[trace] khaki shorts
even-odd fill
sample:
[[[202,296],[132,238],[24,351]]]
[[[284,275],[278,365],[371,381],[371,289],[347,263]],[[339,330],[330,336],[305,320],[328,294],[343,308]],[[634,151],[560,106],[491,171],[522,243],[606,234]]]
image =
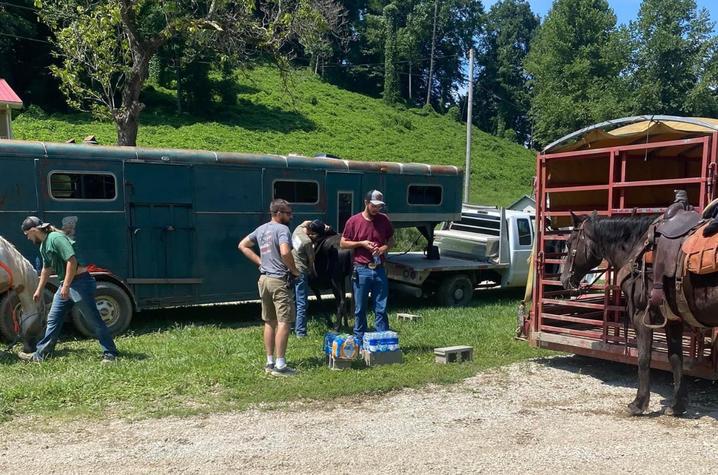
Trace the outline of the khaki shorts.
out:
[[[261,275],[258,282],[258,287],[262,305],[262,321],[269,322],[277,321],[285,323],[292,323],[295,319],[294,289],[288,289],[284,280],[279,278]]]

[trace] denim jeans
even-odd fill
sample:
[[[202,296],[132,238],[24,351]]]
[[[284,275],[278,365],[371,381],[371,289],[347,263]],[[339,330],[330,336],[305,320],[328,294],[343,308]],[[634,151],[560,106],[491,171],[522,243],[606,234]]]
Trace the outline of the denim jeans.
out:
[[[355,315],[354,336],[356,340],[361,346],[364,334],[368,329],[366,316],[368,304],[368,298],[370,291],[374,300],[375,324],[376,331],[389,331],[389,325],[387,313],[388,287],[388,281],[383,265],[373,270],[365,266],[354,266],[354,275],[352,280],[355,300]]]
[[[51,308],[48,315],[46,332],[43,338],[38,342],[35,354],[35,359],[42,360],[51,354],[58,339],[62,328],[64,318],[76,303],[85,317],[88,323],[93,326],[104,354],[117,355],[117,350],[111,335],[100,315],[95,303],[96,281],[88,272],[75,276],[70,286],[70,297],[65,301],[61,296],[59,288],[54,296]]]
[[[307,317],[306,313],[308,305],[308,282],[309,276],[305,273],[300,273],[299,277],[295,279],[295,290],[296,310],[295,333],[299,336],[307,336]]]

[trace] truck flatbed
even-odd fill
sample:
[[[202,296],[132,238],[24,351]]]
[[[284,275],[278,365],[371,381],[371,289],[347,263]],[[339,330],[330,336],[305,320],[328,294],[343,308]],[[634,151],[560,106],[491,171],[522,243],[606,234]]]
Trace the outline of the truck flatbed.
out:
[[[438,260],[430,260],[425,258],[423,252],[410,252],[405,254],[389,254],[387,261],[387,266],[390,267],[394,266],[413,269],[418,272],[427,271],[458,271],[488,269],[500,269],[509,267],[508,263],[502,264],[498,264],[491,261],[484,261],[443,256]]]

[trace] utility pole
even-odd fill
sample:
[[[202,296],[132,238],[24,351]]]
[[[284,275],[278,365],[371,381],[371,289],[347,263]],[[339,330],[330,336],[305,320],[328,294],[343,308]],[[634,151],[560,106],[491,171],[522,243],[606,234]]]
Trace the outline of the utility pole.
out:
[[[410,60],[409,62],[409,71],[408,90],[408,95],[409,99],[412,99],[412,64]]]
[[[473,95],[473,80],[474,76],[473,72],[474,60],[474,51],[472,47],[469,52],[469,75],[467,101],[467,128],[466,151],[465,165],[464,188],[463,202],[468,204],[469,200],[471,154],[472,130],[472,117]]]
[[[437,13],[438,11],[438,0],[435,0],[433,22],[433,26],[432,41],[430,57],[430,67],[427,84],[427,94],[426,105],[430,105],[431,92],[433,75],[434,59],[436,36]]]

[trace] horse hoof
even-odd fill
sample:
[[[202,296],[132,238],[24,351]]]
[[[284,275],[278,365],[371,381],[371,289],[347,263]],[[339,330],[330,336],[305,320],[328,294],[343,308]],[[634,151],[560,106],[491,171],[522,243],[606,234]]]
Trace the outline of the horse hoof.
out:
[[[627,407],[628,411],[631,416],[638,416],[643,414],[644,413],[644,409],[640,408],[639,406],[632,402]]]
[[[664,414],[669,416],[678,417],[684,416],[686,412],[686,408],[676,407],[668,407],[664,409]]]

